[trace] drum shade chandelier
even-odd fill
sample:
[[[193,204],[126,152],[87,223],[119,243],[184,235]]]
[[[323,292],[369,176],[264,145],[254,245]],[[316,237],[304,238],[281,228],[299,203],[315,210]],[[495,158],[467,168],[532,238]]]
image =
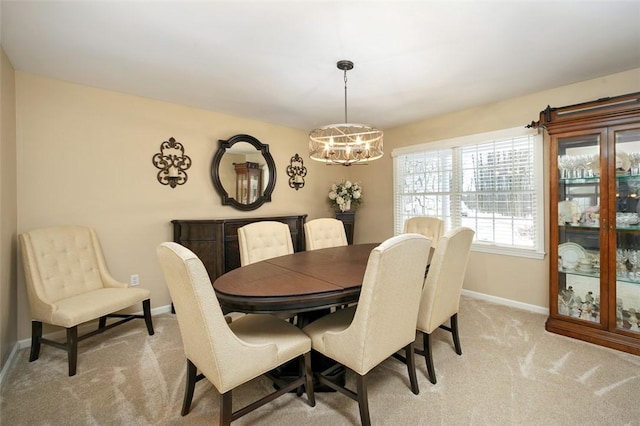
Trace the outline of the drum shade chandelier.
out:
[[[383,131],[367,125],[349,123],[347,117],[347,71],[353,69],[354,63],[348,60],[337,61],[337,68],[344,71],[345,113],[345,122],[341,124],[332,124],[312,130],[309,135],[309,154],[311,159],[324,162],[329,165],[337,164],[347,166],[354,164],[364,164],[382,157],[383,153]]]

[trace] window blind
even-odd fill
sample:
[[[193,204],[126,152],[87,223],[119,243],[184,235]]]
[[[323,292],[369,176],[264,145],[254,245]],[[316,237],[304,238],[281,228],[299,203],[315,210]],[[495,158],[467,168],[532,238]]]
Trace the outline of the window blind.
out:
[[[461,138],[457,139],[458,144],[446,143],[423,144],[419,150],[407,149],[403,152],[394,152],[394,221],[396,234],[401,233],[406,219],[415,216],[435,216],[444,220],[446,231],[462,225],[475,230],[474,249],[484,251],[523,254],[540,258],[543,249],[542,182],[542,138],[536,134],[522,132],[519,128],[515,135],[508,136],[501,132],[500,137],[479,142],[478,134],[469,138],[470,143]]]

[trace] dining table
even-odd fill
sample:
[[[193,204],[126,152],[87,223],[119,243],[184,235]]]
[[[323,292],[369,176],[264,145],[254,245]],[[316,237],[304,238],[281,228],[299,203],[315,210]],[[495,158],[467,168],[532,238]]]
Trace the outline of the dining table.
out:
[[[290,313],[298,316],[298,326],[302,327],[316,316],[325,314],[328,309],[357,302],[370,253],[379,243],[367,243],[298,252],[261,261],[232,270],[220,276],[214,281],[213,286],[223,311],[228,312],[261,313],[279,314]]]
[[[340,308],[358,301],[370,253],[380,243],[365,243],[298,252],[261,261],[234,269],[219,277],[212,283],[223,312],[235,312],[269,314],[296,317],[296,325],[301,328],[330,312],[332,308]],[[271,373],[276,388],[280,382],[287,382],[298,376],[297,365],[291,364]],[[312,358],[313,371],[321,371],[336,363],[318,353],[313,353]],[[344,385],[344,369],[337,369],[333,380]],[[316,383],[315,392],[334,392],[331,388],[320,386]]]
[[[214,281],[213,286],[220,304],[224,312],[236,312],[270,314],[294,317],[296,325],[301,328],[313,321],[329,313],[331,309],[357,302],[370,253],[379,244],[371,243],[335,247],[294,253],[265,260],[237,268],[222,275]],[[274,382],[274,387],[278,388],[296,378],[299,373],[297,364],[289,363],[269,373]],[[319,353],[312,353],[312,367],[314,371],[322,371],[336,363]],[[337,369],[333,377],[335,381],[344,385],[345,381],[345,369]],[[315,392],[334,392],[331,388],[321,385],[314,380]]]

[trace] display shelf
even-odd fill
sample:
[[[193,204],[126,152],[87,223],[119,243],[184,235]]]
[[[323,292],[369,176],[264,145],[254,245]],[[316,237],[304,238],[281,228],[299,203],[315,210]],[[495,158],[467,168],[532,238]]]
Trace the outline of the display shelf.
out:
[[[585,276],[590,277],[594,277],[599,278],[600,274],[599,270],[595,270],[592,272],[583,272],[578,270],[572,269],[561,269],[563,270],[559,270],[559,272],[569,275]]]
[[[640,206],[640,93],[559,108],[548,108],[541,112],[538,125],[548,133],[550,141],[550,240],[549,317],[546,323],[546,330],[601,345],[640,355],[640,272],[629,274],[640,252],[640,223],[633,223],[639,220]],[[589,269],[590,261],[596,268]],[[634,256],[632,261],[626,256]]]
[[[577,229],[582,229],[588,231],[597,231],[601,228],[600,227],[599,225],[591,225],[581,224],[575,225],[568,223],[564,225],[559,225],[560,228],[565,228],[574,230]],[[638,229],[640,230],[640,226]]]

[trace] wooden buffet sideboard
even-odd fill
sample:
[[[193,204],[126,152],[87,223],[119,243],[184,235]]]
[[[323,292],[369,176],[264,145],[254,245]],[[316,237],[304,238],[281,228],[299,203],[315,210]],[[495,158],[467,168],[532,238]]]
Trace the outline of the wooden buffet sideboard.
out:
[[[293,216],[284,216],[272,217],[199,220],[172,220],[173,228],[173,241],[190,249],[202,260],[212,282],[221,275],[233,269],[240,267],[240,258],[237,233],[237,229],[250,223],[262,221],[275,221],[286,223],[290,229],[294,250],[296,252],[305,250],[304,225],[307,215],[297,215]]]

